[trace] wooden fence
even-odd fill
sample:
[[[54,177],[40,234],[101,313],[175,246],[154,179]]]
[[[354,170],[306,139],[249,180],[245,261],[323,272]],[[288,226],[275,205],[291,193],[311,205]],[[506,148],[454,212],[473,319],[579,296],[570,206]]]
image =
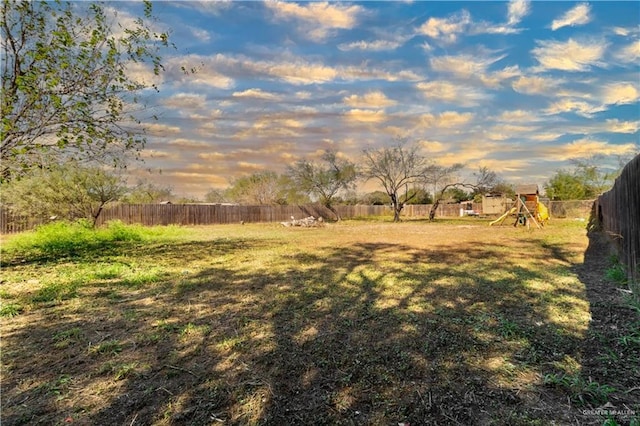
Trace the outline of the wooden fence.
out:
[[[197,225],[262,222],[280,222],[290,220],[292,216],[297,219],[314,216],[330,220],[335,218],[334,214],[326,208],[318,205],[290,206],[251,206],[216,204],[118,204],[109,206],[103,210],[97,222],[98,226],[113,220],[119,220],[125,223],[137,223],[150,226],[174,224],[189,225]],[[47,221],[13,214],[6,210],[0,208],[0,229],[2,233],[14,233],[29,230]],[[371,216],[392,216],[392,209],[386,205],[339,205],[335,207],[340,216],[345,219],[370,217]],[[549,202],[551,217],[587,217],[593,201],[572,201],[570,202]],[[427,218],[432,205],[406,205],[401,213],[403,218]],[[441,204],[438,208],[436,217],[458,217],[460,213],[460,204]],[[471,208],[478,212],[482,212],[482,203],[474,203]]]
[[[640,272],[637,267],[640,262],[640,153],[625,166],[621,174],[616,180],[613,188],[599,197],[596,201],[594,208],[597,215],[598,222],[602,228],[611,238],[618,251],[620,260],[626,267],[631,288],[636,298],[640,300]]]

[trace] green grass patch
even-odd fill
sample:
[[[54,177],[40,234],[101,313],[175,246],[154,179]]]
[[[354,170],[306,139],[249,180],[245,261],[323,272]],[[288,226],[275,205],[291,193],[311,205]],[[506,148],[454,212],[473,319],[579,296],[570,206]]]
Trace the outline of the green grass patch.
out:
[[[173,238],[180,234],[181,228],[175,226],[147,228],[140,225],[126,225],[119,221],[111,221],[105,227],[95,228],[86,220],[81,220],[74,222],[55,222],[40,226],[36,230],[19,234],[13,237],[2,246],[2,262],[7,265],[17,261],[23,262],[81,256],[104,255],[104,252],[120,244],[132,243]]]

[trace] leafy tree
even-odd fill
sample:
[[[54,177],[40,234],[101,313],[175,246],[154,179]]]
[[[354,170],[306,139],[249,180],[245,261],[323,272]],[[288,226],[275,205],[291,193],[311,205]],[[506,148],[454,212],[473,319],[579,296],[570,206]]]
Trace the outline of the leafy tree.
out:
[[[425,189],[421,187],[416,187],[407,190],[404,196],[402,197],[405,204],[432,204],[433,200],[430,193]]]
[[[367,194],[363,197],[363,203],[370,205],[387,205],[391,203],[391,200],[387,193],[383,191],[374,191]]]
[[[394,212],[394,222],[400,222],[400,214],[405,204],[411,200],[415,194],[411,197],[401,198],[402,191],[409,186],[420,185],[425,182],[425,177],[432,165],[424,156],[419,153],[419,147],[415,145],[408,145],[402,140],[391,146],[375,149],[368,149],[364,150],[363,176],[367,179],[375,179],[380,183],[391,200],[392,207]]]
[[[279,176],[279,185],[281,188],[282,204],[289,205],[298,205],[309,204],[311,201],[308,194],[299,187],[292,177],[285,173]]]
[[[224,194],[227,199],[243,204],[270,205],[283,204],[283,189],[280,184],[281,182],[279,177],[275,172],[269,171],[264,171],[235,179]]]
[[[73,220],[81,218],[92,219],[94,226],[100,214],[107,203],[118,200],[126,191],[126,185],[124,179],[118,174],[98,166],[83,166],[74,161],[69,161],[61,165],[52,166],[45,169],[32,169],[20,179],[16,179],[2,184],[2,192],[3,204],[18,214],[44,218],[55,217]]]
[[[150,182],[141,181],[134,187],[129,189],[128,193],[120,200],[126,203],[133,204],[142,204],[157,203],[165,201],[173,201],[176,197],[173,193],[173,189],[169,187],[164,187],[158,186]]]
[[[345,190],[353,189],[357,176],[355,164],[348,160],[339,157],[335,151],[327,150],[322,156],[323,164],[317,164],[304,159],[299,161],[294,165],[288,168],[287,174],[295,184],[299,187],[301,191],[316,199],[324,206],[333,212],[337,219],[340,220],[339,214],[333,207],[334,202],[340,191]]]
[[[451,199],[458,203],[469,200],[472,198],[470,194],[458,187],[451,187],[446,190],[443,195],[444,199]]]
[[[130,154],[137,153],[144,145],[145,139],[131,106],[144,107],[139,94],[150,85],[133,77],[130,72],[132,66],[147,64],[156,75],[162,71],[160,49],[168,45],[168,34],[154,32],[148,22],[153,18],[151,1],[145,1],[143,15],[127,28],[114,27],[104,5],[92,2],[52,3],[44,1],[19,1],[3,0],[1,6],[2,87],[0,97],[2,124],[0,131],[0,177],[4,180],[13,179],[32,167],[47,167],[46,161],[63,162],[69,158],[121,165]]]
[[[206,193],[204,197],[204,201],[207,203],[221,203],[226,202],[226,198],[224,192],[224,191],[216,189],[212,189]]]
[[[593,191],[585,185],[584,177],[578,174],[564,170],[558,170],[554,176],[544,185],[547,196],[553,200],[579,200],[589,198]]]

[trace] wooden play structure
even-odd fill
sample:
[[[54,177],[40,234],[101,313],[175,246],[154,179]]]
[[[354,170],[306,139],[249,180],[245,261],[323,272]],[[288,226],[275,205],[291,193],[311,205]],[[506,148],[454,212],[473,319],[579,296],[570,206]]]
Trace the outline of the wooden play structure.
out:
[[[531,185],[521,185],[516,188],[516,198],[511,208],[507,210],[504,214],[494,221],[490,222],[490,226],[499,223],[501,226],[508,216],[515,216],[515,223],[513,224],[514,228],[520,224],[529,228],[532,221],[538,228],[542,228],[549,218],[548,208],[539,200],[539,190],[537,184]]]

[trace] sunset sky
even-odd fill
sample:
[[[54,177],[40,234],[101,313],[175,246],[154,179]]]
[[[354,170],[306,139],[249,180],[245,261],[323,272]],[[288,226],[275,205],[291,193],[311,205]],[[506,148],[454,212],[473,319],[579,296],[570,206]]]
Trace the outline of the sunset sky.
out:
[[[602,154],[614,165],[618,156],[638,152],[640,120],[640,6],[638,2],[412,2],[388,1],[366,2],[247,2],[170,1],[154,3],[155,28],[169,31],[177,49],[164,52],[165,74],[157,81],[160,92],[148,99],[159,120],[148,126],[148,144],[135,174],[159,185],[172,187],[175,194],[201,197],[212,188],[226,188],[234,178],[266,169],[280,173],[300,158],[317,159],[322,151],[331,147],[357,163],[364,148],[385,146],[400,137],[420,144],[425,154],[441,165],[465,162],[470,173],[485,165],[512,183],[545,183],[557,169],[570,166],[569,159]],[[110,2],[122,24],[140,13],[140,3]],[[143,65],[131,70],[139,78],[153,80]],[[198,68],[194,75],[184,75],[181,66]]]

